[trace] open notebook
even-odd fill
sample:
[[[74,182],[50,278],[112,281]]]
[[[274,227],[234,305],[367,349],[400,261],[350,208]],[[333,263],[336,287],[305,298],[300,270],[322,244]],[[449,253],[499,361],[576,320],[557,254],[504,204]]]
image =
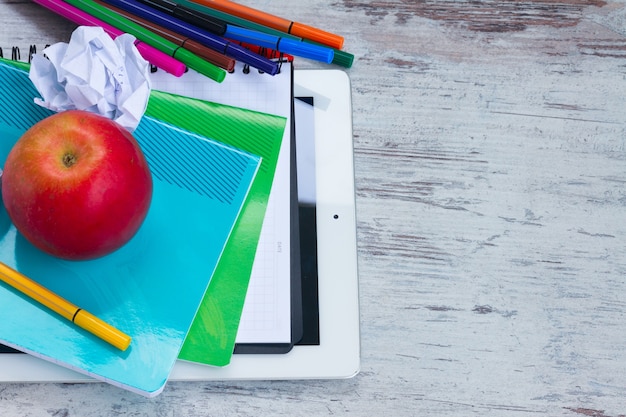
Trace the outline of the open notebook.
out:
[[[193,98],[281,116],[287,120],[280,150],[278,154],[266,211],[262,201],[258,201],[256,205],[262,217],[254,219],[256,226],[261,227],[258,243],[239,240],[233,243],[231,264],[226,253],[222,261],[230,266],[217,270],[198,315],[181,352],[181,359],[213,365],[222,366],[230,362],[235,344],[252,346],[259,345],[290,346],[292,341],[291,298],[291,281],[293,273],[296,245],[292,245],[292,225],[296,220],[293,215],[295,192],[292,171],[292,142],[293,68],[291,62],[283,62],[279,74],[272,77],[238,63],[233,73],[228,75],[223,83],[217,84],[191,70],[178,79],[160,70],[152,75],[153,89]],[[246,249],[251,249],[257,253],[250,257]]]

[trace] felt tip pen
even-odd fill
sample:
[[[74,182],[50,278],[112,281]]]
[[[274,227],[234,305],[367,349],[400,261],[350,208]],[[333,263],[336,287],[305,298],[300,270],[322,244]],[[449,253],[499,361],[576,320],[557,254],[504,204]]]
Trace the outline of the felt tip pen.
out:
[[[210,48],[222,53],[271,75],[278,73],[279,68],[279,64],[252,52],[217,35],[190,24],[182,20],[160,11],[134,0],[104,0],[104,2],[127,11],[137,16],[157,24],[198,42]]]
[[[0,280],[20,292],[50,309],[61,316],[94,335],[123,351],[127,349],[132,341],[131,337],[90,313],[80,308],[41,285],[5,264],[0,261]]]
[[[327,47],[299,42],[273,35],[241,27],[228,24],[222,20],[215,18],[193,9],[177,3],[171,0],[137,0],[141,3],[180,19],[188,23],[226,38],[259,46],[326,63],[331,63],[333,59],[334,54],[332,49]]]
[[[124,32],[86,13],[75,7],[60,0],[34,0],[34,2],[67,19],[79,25],[88,26],[100,26],[110,37],[115,38],[123,34]],[[180,77],[186,70],[185,64],[143,42],[136,40],[135,45],[142,57],[152,64],[178,77]]]
[[[251,31],[247,29],[229,25],[225,36],[232,39],[287,53],[292,55],[322,62],[328,64],[332,62],[334,54],[333,50],[329,48],[278,37],[260,32]]]
[[[158,25],[136,16],[124,10],[105,3],[101,0],[93,0],[97,3],[125,17],[131,21],[156,34],[184,48],[219,67],[224,69],[229,72],[233,72],[235,65],[235,60],[212,49],[208,48],[201,44]]]
[[[190,0],[196,3],[200,4],[267,26],[296,36],[314,41],[334,48],[341,49],[344,41],[343,37],[297,22],[286,19],[246,6],[227,0]]]
[[[133,35],[138,39],[160,50],[181,61],[191,68],[213,80],[219,82],[223,82],[227,72],[213,64],[206,61],[196,55],[185,49],[147,30],[112,11],[90,0],[64,0],[67,2],[89,14],[123,31]]]
[[[175,0],[178,4],[199,12],[221,20],[229,24],[246,28],[260,32],[270,34],[281,37],[310,44],[322,45],[316,42],[279,31],[279,30],[230,14],[187,0]],[[346,51],[332,48],[334,53],[332,64],[338,65],[347,68],[352,66],[354,59],[354,55]]]

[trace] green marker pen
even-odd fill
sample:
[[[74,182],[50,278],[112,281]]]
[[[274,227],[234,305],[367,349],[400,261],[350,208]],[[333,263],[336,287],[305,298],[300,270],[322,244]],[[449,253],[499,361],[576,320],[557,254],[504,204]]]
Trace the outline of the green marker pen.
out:
[[[122,16],[90,0],[65,0],[66,2],[83,11],[113,26],[122,31],[130,34],[134,36],[139,40],[179,60],[189,67],[215,81],[222,82],[226,76],[226,72],[222,69],[203,59],[189,51],[138,25]]]

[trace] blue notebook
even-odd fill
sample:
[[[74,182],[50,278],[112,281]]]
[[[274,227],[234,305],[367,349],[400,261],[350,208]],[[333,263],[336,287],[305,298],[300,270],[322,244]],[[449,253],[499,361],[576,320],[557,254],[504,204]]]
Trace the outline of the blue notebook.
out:
[[[135,237],[118,251],[99,259],[79,262],[61,260],[45,254],[26,241],[12,225],[4,209],[0,207],[0,260],[70,301],[113,325],[133,338],[127,352],[118,350],[5,285],[0,284],[0,342],[99,379],[146,396],[154,396],[161,392],[173,366],[260,164],[260,158],[145,116],[134,133],[150,164],[154,180],[153,200],[146,220]],[[0,74],[4,87],[0,100],[0,163],[4,161],[13,144],[33,123],[53,113],[34,104],[33,99],[39,96],[25,71],[0,63]]]

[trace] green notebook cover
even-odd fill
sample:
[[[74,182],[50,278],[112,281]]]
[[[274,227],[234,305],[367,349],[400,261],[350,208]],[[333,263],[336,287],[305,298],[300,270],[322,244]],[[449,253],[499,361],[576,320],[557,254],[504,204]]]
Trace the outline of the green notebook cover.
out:
[[[223,252],[202,303],[180,353],[180,359],[217,366],[228,365],[232,356],[240,318],[244,303],[259,237],[271,188],[286,122],[284,118],[153,90],[146,113],[196,133],[210,137],[248,152],[261,156],[262,162],[236,224]],[[170,111],[174,106],[178,112]]]

